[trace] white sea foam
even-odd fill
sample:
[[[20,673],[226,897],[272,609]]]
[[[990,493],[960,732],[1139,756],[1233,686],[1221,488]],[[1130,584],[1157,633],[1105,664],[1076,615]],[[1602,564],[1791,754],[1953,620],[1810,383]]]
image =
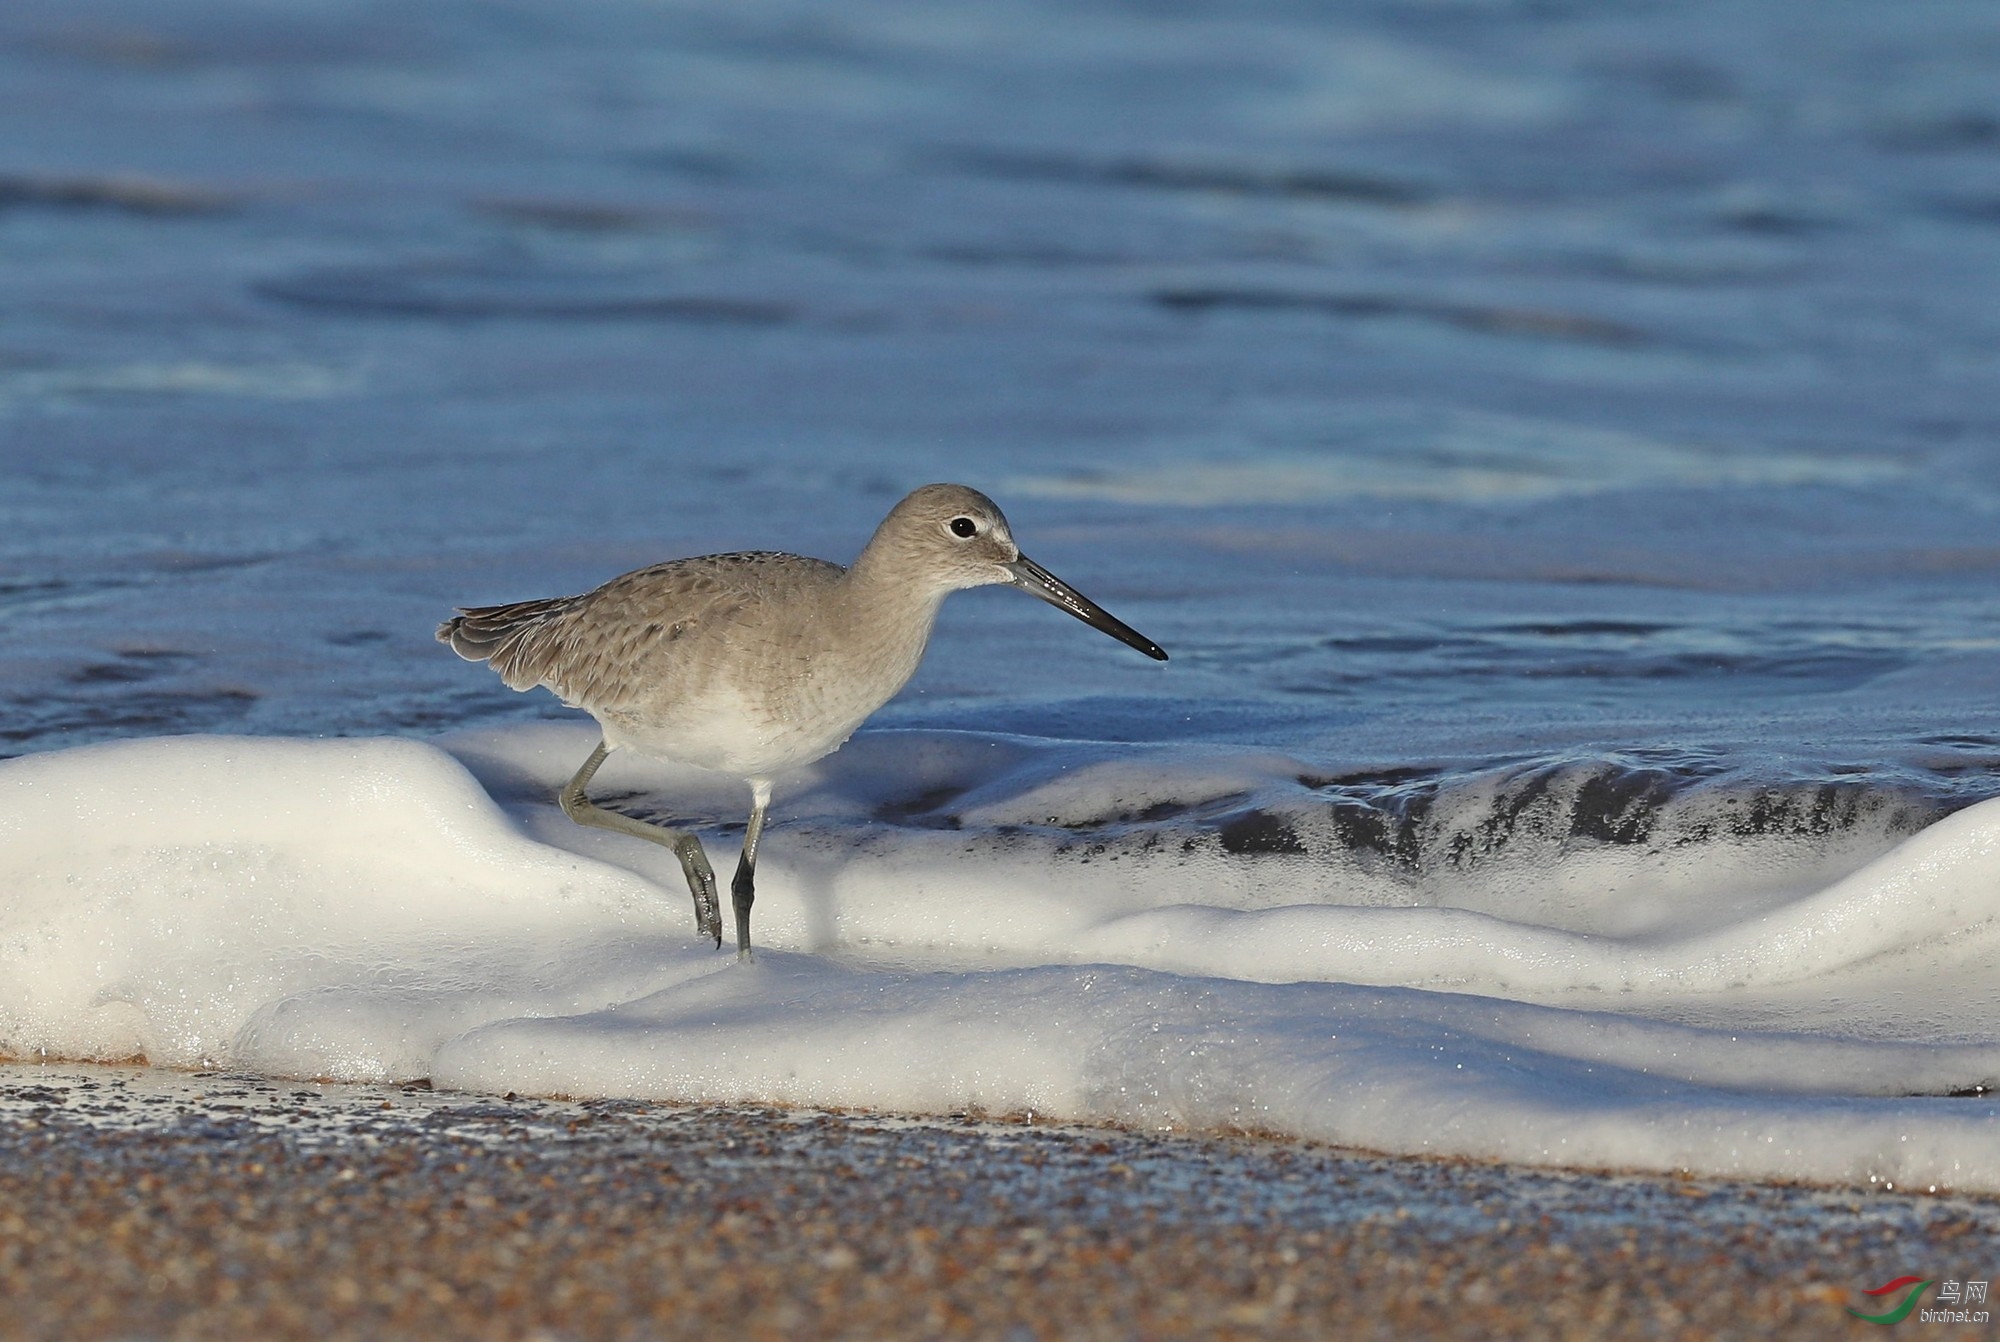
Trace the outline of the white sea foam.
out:
[[[1618,867],[1619,853],[1527,854],[1499,880],[1399,881],[1321,856],[1237,852],[1117,818],[1271,801],[1300,786],[1295,762],[1246,752],[1175,755],[943,733],[871,732],[782,795],[760,870],[756,965],[700,944],[673,858],[650,844],[569,825],[547,799],[590,743],[580,729],[538,726],[447,741],[171,738],[85,748],[0,763],[0,1048],[13,1054],[241,1065],[281,1075],[400,1080],[518,1093],[780,1101],[926,1111],[1028,1110],[1058,1118],[1274,1130],[1390,1151],[1740,1175],[2000,1189],[2000,1105],[1950,1094],[2000,1080],[2000,802],[1963,810],[1835,879],[1788,883],[1721,840],[1651,857],[1660,909],[1639,935],[1608,935],[1589,900],[1524,897],[1534,879],[1577,888]],[[737,783],[613,758],[600,786],[705,822],[739,810]]]

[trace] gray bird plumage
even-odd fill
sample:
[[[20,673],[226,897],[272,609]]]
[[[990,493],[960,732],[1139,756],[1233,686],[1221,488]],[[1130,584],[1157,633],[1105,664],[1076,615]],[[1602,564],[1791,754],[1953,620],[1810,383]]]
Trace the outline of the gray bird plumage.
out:
[[[621,748],[728,773],[750,782],[755,803],[734,887],[739,951],[747,959],[755,854],[773,778],[832,752],[915,674],[943,598],[961,588],[1005,582],[1022,588],[1161,661],[1167,654],[1021,554],[1004,517],[988,497],[964,486],[939,484],[918,489],[895,506],[851,567],[774,551],[737,552],[674,560],[624,574],[580,595],[464,609],[437,629],[437,638],[467,660],[487,662],[516,691],[543,685],[599,721],[604,740],[559,796],[572,819],[667,844],[682,858],[703,933],[721,937],[712,876],[698,839],[597,808],[583,790],[610,749]]]

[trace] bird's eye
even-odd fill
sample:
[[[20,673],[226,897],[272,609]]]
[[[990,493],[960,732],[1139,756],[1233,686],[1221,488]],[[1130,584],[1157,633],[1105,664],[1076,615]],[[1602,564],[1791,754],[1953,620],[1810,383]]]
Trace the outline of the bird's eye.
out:
[[[977,524],[972,518],[960,516],[951,520],[949,526],[953,534],[961,538],[969,538],[975,535],[978,530]]]

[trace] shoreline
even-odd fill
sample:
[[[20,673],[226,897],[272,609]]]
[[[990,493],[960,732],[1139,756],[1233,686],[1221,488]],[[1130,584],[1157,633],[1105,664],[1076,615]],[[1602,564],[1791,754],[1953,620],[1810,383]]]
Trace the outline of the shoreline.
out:
[[[0,1067],[0,1269],[16,1335],[54,1337],[654,1337],[733,1331],[760,1336],[1257,1337],[1337,1332],[1354,1337],[1822,1337],[1846,1324],[1863,1291],[1904,1273],[1984,1279],[2000,1264],[2000,1198],[1588,1173],[1381,1156],[1270,1138],[769,1108],[532,1100],[139,1068],[20,1064]]]

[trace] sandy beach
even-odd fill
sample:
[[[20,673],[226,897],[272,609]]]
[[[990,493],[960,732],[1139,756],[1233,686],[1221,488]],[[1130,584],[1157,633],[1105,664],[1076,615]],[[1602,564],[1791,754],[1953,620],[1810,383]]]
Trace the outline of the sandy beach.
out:
[[[0,1272],[7,1336],[59,1338],[425,1338],[822,1337],[1169,1338],[1173,1337],[1702,1338],[1873,1335],[1844,1312],[1868,1288],[1906,1272],[1982,1280],[2000,1259],[2000,1208],[1995,1199],[1537,1171],[1453,1162],[1388,1159],[1324,1146],[1237,1136],[1148,1134],[1005,1120],[543,1101],[122,1068],[9,1066],[0,1078]]]

